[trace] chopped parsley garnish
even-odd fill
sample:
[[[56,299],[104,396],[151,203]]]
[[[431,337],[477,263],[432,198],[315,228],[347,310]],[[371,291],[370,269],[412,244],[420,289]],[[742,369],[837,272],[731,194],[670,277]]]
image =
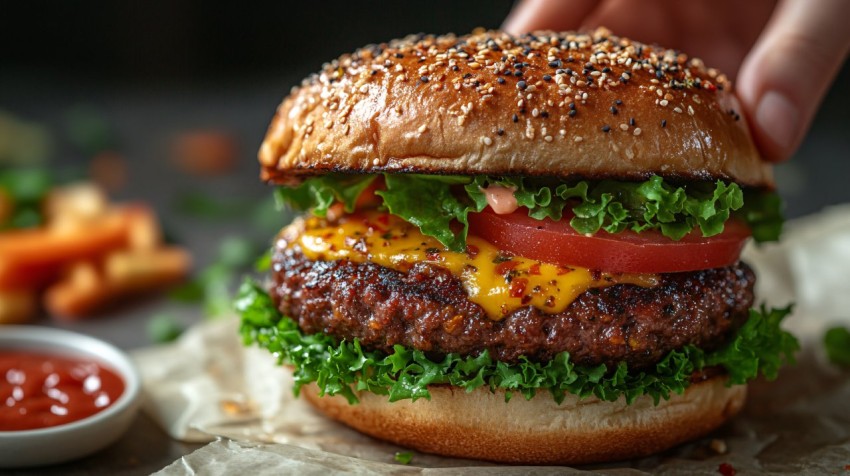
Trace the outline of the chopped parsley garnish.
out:
[[[0,171],[0,230],[35,227],[43,224],[42,203],[54,183],[54,179],[46,169],[36,168],[12,168]]]
[[[167,314],[156,314],[149,319],[147,323],[147,333],[150,340],[155,343],[167,343],[175,340],[183,333],[184,328],[177,320],[174,316]]]
[[[824,344],[827,356],[830,362],[841,367],[850,368],[850,329],[841,326],[831,328],[827,331],[824,337]]]

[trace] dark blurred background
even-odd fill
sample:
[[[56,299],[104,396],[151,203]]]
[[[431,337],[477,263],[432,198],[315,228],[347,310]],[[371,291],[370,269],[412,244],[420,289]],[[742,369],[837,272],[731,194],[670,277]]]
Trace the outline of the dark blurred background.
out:
[[[189,0],[156,0],[141,2],[95,2],[86,0],[61,4],[50,2],[17,2],[5,6],[0,25],[5,45],[15,45],[4,52],[4,64],[37,72],[61,72],[108,78],[112,80],[140,82],[170,80],[195,80],[278,76],[313,71],[324,61],[368,43],[374,43],[416,32],[466,32],[477,26],[497,27],[510,9],[513,0],[462,2],[444,0],[397,2],[360,1],[325,1],[303,2],[273,1],[236,2]]]
[[[301,78],[320,67],[322,63],[368,43],[377,43],[416,32],[465,33],[476,27],[497,28],[510,10],[513,0],[465,1],[439,0],[396,2],[326,0],[307,2],[267,1],[224,2],[215,0],[65,1],[6,1],[0,9],[0,155],[15,163],[39,164],[68,175],[108,174],[113,197],[118,200],[143,200],[156,206],[168,238],[193,250],[197,278],[205,292],[204,314],[213,316],[210,307],[229,307],[228,291],[255,256],[289,217],[271,208],[271,189],[257,182],[256,152],[278,103]],[[776,171],[790,217],[813,213],[831,204],[850,202],[850,69],[845,66],[799,153]],[[126,474],[148,474],[194,448],[170,443],[147,419],[141,419],[127,437],[106,453],[40,474],[100,474],[129,466]],[[188,325],[202,318],[197,304],[182,306],[167,298],[118,310],[108,318],[73,322],[40,320],[104,338],[125,349],[151,345],[150,323],[159,313]]]
[[[233,2],[190,0],[131,2],[82,1],[70,2],[5,2],[0,20],[0,110],[53,129],[67,125],[69,112],[94,112],[107,122],[130,165],[130,182],[126,194],[149,193],[152,177],[159,195],[171,196],[170,187],[185,185],[178,171],[165,167],[173,140],[184,131],[219,130],[233,136],[239,155],[234,175],[211,180],[213,189],[254,195],[264,193],[250,181],[257,169],[253,157],[277,103],[299,79],[318,68],[325,61],[363,45],[418,32],[467,32],[477,26],[497,28],[514,3],[510,0],[463,2],[440,0],[402,2],[354,1],[285,2],[281,1]],[[805,144],[792,161],[777,170],[790,217],[814,212],[829,204],[850,201],[850,187],[844,186],[844,178],[850,176],[850,70],[845,67],[830,93]],[[60,139],[49,150],[54,160],[76,163],[84,158]]]

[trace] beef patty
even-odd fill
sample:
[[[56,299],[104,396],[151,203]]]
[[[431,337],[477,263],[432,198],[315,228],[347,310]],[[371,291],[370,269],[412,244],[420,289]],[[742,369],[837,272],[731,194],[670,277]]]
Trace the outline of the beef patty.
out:
[[[311,261],[296,249],[276,249],[273,258],[273,288],[271,292],[280,311],[296,320],[303,332],[328,334],[340,339],[359,338],[364,348],[392,352],[392,346],[398,344],[436,354],[477,355],[486,348],[497,361],[516,362],[522,356],[534,361],[546,361],[563,351],[568,351],[573,362],[584,365],[606,364],[610,367],[624,360],[632,368],[644,368],[654,364],[672,350],[691,344],[706,350],[717,348],[746,320],[753,300],[754,273],[746,264],[740,263],[728,267],[694,272],[661,274],[659,286],[651,288],[622,284],[586,291],[561,313],[549,314],[532,307],[521,308],[497,321],[489,318],[480,306],[470,301],[460,281],[442,267],[421,263],[404,273],[370,263],[357,263],[349,261]]]

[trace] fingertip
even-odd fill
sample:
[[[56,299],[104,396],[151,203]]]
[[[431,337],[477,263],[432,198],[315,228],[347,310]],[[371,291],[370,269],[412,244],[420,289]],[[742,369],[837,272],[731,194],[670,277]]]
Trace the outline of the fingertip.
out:
[[[809,2],[782,2],[756,44],[745,59],[738,77],[737,91],[757,145],[763,157],[770,162],[779,162],[789,159],[803,140],[820,104],[850,49],[850,33],[845,24],[846,13],[850,13],[850,5],[844,0],[813,0]]]
[[[801,132],[803,128],[803,120],[800,109],[788,96],[779,91],[769,90],[760,97],[754,112],[755,123],[757,130],[757,141],[765,159],[772,162],[780,162],[788,159],[800,142]]]
[[[596,8],[597,4],[596,0],[523,0],[511,11],[501,27],[510,34],[518,35],[537,30],[549,29],[554,30],[568,30],[578,28],[589,14]]]
[[[524,0],[513,8],[501,26],[501,29],[513,35],[519,35],[528,31],[529,31],[530,20],[532,19],[536,10],[533,4],[535,0]]]

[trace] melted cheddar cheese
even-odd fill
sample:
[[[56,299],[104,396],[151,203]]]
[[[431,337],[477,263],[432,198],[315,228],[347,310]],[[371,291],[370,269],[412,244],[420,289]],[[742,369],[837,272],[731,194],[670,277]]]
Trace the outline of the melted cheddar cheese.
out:
[[[497,320],[522,307],[533,306],[547,313],[560,313],[581,294],[590,289],[625,283],[648,287],[657,285],[659,276],[651,274],[613,274],[594,272],[586,268],[561,266],[506,254],[479,237],[468,236],[466,253],[449,251],[434,238],[423,235],[417,227],[387,213],[365,212],[344,217],[339,223],[330,224],[325,220],[314,217],[309,218],[284,231],[283,236],[289,247],[297,246],[306,257],[312,260],[350,260],[356,262],[370,262],[406,273],[415,263],[424,262],[445,268],[460,280],[471,301],[481,306],[491,319]]]

